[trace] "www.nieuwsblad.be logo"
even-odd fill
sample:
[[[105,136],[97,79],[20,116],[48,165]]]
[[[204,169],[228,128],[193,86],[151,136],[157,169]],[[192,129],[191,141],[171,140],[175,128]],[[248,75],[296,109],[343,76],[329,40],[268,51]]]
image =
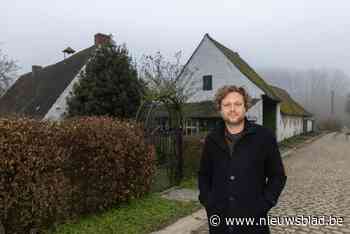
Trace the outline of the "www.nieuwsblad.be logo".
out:
[[[246,226],[277,225],[283,226],[286,225],[296,225],[300,226],[315,225],[319,225],[321,226],[326,225],[333,226],[338,225],[342,226],[344,222],[344,218],[330,215],[323,215],[319,216],[307,215],[309,216],[301,215],[294,216],[269,216],[266,218],[262,218],[256,219],[252,217],[246,217],[242,218],[234,217],[236,218],[230,217],[224,217],[224,224],[228,226]],[[221,223],[220,215],[215,214],[210,216],[209,220],[209,224],[214,227],[218,227]]]

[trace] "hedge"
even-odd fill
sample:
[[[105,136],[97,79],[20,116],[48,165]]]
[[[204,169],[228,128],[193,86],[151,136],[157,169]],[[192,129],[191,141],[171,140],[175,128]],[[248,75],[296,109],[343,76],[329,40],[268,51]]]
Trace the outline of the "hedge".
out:
[[[25,118],[0,118],[0,220],[7,234],[18,233],[28,233],[32,230],[44,230],[51,225],[86,214],[96,212],[142,196],[149,192],[152,178],[155,171],[155,149],[144,142],[143,131],[134,122],[121,121],[106,117],[86,117],[82,118],[70,119],[60,122],[41,121]]]

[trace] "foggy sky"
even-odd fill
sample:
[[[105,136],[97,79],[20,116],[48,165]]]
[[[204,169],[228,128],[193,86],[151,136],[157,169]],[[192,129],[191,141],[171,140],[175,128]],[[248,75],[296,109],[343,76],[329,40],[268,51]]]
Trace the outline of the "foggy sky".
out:
[[[157,50],[170,57],[178,50],[183,50],[183,61],[186,61],[199,43],[205,33],[209,33],[212,37],[238,53],[251,65],[255,68],[264,67],[282,67],[306,69],[313,68],[334,68],[343,69],[349,76],[350,70],[348,64],[350,60],[350,2],[345,0],[328,1],[324,0],[296,0],[292,1],[246,0],[215,1],[179,0],[174,1],[158,0],[138,1],[134,0],[112,1],[53,0],[47,1],[39,0],[27,1],[14,0],[10,1],[2,1],[0,19],[0,48],[12,58],[17,60],[22,69],[19,74],[30,71],[33,64],[45,66],[55,63],[63,59],[62,50],[69,46],[78,51],[93,44],[93,35],[98,32],[112,34],[117,43],[125,43],[136,61],[144,54],[154,54]]]

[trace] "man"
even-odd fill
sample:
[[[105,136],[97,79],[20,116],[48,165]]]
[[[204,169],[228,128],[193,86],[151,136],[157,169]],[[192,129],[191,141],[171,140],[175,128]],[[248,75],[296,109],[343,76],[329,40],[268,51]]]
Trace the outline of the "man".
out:
[[[223,120],[219,127],[213,130],[206,136],[203,149],[198,173],[199,195],[200,202],[206,209],[210,233],[260,233],[270,233],[268,225],[255,225],[262,218],[267,218],[267,213],[277,202],[278,198],[284,187],[287,179],[274,133],[270,130],[262,126],[249,122],[245,116],[250,104],[250,97],[242,87],[230,86],[224,86],[217,91],[215,98],[215,104],[221,115]],[[250,225],[244,221],[244,225],[227,225],[225,218],[254,218],[254,225]]]

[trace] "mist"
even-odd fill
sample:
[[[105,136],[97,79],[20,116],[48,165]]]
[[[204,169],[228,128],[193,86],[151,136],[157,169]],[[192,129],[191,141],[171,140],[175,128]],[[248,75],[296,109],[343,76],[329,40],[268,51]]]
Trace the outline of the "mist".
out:
[[[63,57],[62,50],[69,46],[78,51],[93,45],[93,35],[99,32],[113,35],[114,39],[118,44],[125,43],[135,61],[139,61],[143,54],[153,54],[158,51],[170,59],[177,51],[182,50],[183,64],[187,61],[205,33],[209,33],[212,37],[239,54],[268,81],[284,88],[309,111],[315,113],[318,118],[327,118],[331,115],[347,120],[349,116],[344,110],[350,88],[349,81],[350,68],[348,64],[350,60],[350,13],[350,2],[343,0],[333,1],[305,0],[285,1],[262,1],[244,0],[230,1],[226,0],[218,1],[168,1],[152,0],[144,2],[135,0],[123,1],[66,1],[45,1],[41,0],[29,1],[14,0],[3,2],[0,18],[0,48],[11,58],[15,59],[20,67],[18,75],[31,71],[32,65],[46,66],[61,61]],[[334,113],[331,113],[330,100],[331,90],[334,90]]]

